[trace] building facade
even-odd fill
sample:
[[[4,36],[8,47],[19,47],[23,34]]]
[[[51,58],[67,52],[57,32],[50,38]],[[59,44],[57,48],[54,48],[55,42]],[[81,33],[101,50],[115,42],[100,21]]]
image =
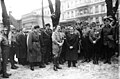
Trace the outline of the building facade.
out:
[[[41,9],[37,9],[29,13],[22,16],[22,24],[23,28],[29,29],[28,30],[32,28],[33,26],[38,25],[41,27],[39,28],[43,28],[42,19],[42,9],[40,8]],[[50,17],[51,15],[51,14],[49,10],[49,7],[44,7],[44,20],[45,24],[48,23],[50,23],[52,26],[52,22]]]
[[[91,23],[92,22],[97,22],[95,21],[102,23],[102,20],[104,16],[106,16],[107,9],[106,6],[105,0],[61,0],[61,13],[60,20],[60,24],[65,24],[74,22],[79,21],[87,21]],[[30,13],[34,13],[38,14],[36,16],[36,20],[33,21],[31,20],[33,22],[26,21],[25,20],[30,18],[32,16],[29,16],[29,14],[23,16],[25,17],[21,19],[23,19],[23,26],[27,26],[25,24],[31,25],[32,27],[32,25],[37,24],[41,26],[42,28],[41,13],[42,13],[41,10],[43,9],[39,8],[41,9],[34,10],[34,11]],[[44,7],[44,17],[45,23],[51,23],[52,26],[52,22],[50,16],[51,15],[50,11],[49,6],[45,6],[47,7]],[[35,21],[35,23],[34,22]]]
[[[102,19],[106,14],[107,9],[106,8],[105,0],[64,0],[63,2],[62,0],[61,10],[62,8],[61,12],[62,10],[61,15],[61,19],[60,21],[61,23],[65,23],[69,21],[71,22],[74,21],[82,21],[82,20],[90,22],[94,22],[99,21],[101,23],[102,23]]]

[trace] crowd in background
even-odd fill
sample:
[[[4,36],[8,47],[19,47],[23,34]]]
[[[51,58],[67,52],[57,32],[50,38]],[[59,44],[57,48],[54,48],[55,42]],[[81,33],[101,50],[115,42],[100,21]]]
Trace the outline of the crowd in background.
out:
[[[5,78],[9,78],[10,74],[7,73],[7,65],[9,60],[11,64],[11,69],[15,69],[19,68],[14,64],[26,65],[30,65],[30,68],[33,72],[34,70],[34,66],[38,66],[41,68],[45,68],[47,64],[48,65],[53,62],[53,70],[57,71],[58,69],[62,69],[59,65],[59,64],[63,64],[66,62],[68,63],[68,67],[72,67],[70,66],[76,67],[76,64],[78,60],[82,60],[82,62],[81,63],[93,61],[93,64],[99,64],[99,61],[101,61],[105,63],[111,64],[111,57],[115,55],[119,55],[118,51],[119,31],[119,27],[118,22],[114,22],[114,25],[113,22],[115,20],[111,19],[113,18],[107,17],[103,19],[103,24],[101,24],[98,22],[91,22],[93,23],[83,22],[77,23],[74,25],[65,26],[61,26],[57,25],[57,27],[53,30],[50,29],[51,25],[49,23],[45,25],[45,29],[41,29],[38,25],[33,27],[31,31],[29,32],[28,32],[24,29],[22,29],[19,33],[15,28],[11,28],[11,30],[8,36],[9,37],[6,37],[7,31],[5,28],[1,30],[0,37],[0,67],[1,69],[0,74],[3,74],[4,79]],[[15,54],[18,59],[18,62],[16,62],[14,58]]]

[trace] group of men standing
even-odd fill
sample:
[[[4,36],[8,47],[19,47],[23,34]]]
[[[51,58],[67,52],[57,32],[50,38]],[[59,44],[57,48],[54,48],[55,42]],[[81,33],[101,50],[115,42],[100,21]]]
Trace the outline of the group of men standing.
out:
[[[6,37],[7,31],[7,29],[3,29],[1,32],[0,39],[0,44],[2,56],[2,65],[1,74],[2,72],[4,78],[9,78],[10,74],[7,73],[6,67],[9,59],[11,64],[11,69],[17,69],[16,62],[14,58],[15,54],[18,59],[18,63],[24,66],[25,65],[30,65],[30,68],[33,72],[34,70],[34,66],[37,65],[41,68],[45,68],[45,66],[49,64],[53,61],[54,66],[53,68],[56,72],[58,69],[62,69],[59,65],[60,63],[64,63],[66,60],[68,63],[68,67],[71,67],[72,63],[74,68],[76,65],[78,58],[83,57],[83,62],[90,62],[92,59],[94,64],[98,64],[98,61],[101,59],[105,60],[104,63],[111,63],[110,61],[111,57],[116,53],[114,52],[118,52],[117,45],[118,47],[118,41],[117,43],[118,37],[118,27],[117,22],[113,27],[110,23],[114,21],[112,19],[107,17],[108,18],[104,18],[104,24],[102,25],[98,25],[94,24],[94,23],[88,26],[89,25],[84,25],[82,24],[78,27],[74,26],[62,27],[58,25],[56,27],[53,31],[50,29],[51,25],[49,23],[45,25],[45,29],[39,29],[41,28],[37,25],[32,28],[30,32],[27,32],[23,29],[22,31],[18,32],[14,29],[10,29],[12,30],[10,31],[8,37]]]

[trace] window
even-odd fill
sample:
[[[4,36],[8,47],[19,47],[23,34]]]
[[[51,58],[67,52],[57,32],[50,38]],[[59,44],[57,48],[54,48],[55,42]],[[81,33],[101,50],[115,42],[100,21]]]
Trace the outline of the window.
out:
[[[98,13],[99,11],[98,5],[96,6],[95,7],[95,13]]]
[[[88,14],[88,9],[86,7],[84,10],[84,14]]]
[[[64,21],[64,15],[63,13],[62,18]]]
[[[89,13],[92,14],[93,14],[93,7],[90,7],[89,9]]]
[[[105,4],[102,4],[101,7],[101,12],[105,12]]]
[[[67,12],[67,18],[69,18],[69,12]]]
[[[74,13],[75,12],[71,11],[71,17],[74,17]]]
[[[99,22],[99,17],[96,17],[96,22]]]
[[[85,10],[79,10],[79,15],[83,15],[84,11]]]
[[[71,7],[69,5],[69,3],[68,1],[67,8]]]
[[[79,14],[78,10],[75,11],[75,16],[78,16]]]

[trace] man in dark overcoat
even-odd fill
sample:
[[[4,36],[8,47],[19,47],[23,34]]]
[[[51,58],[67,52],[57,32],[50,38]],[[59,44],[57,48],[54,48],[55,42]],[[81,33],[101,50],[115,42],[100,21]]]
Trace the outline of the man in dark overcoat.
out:
[[[40,39],[40,35],[39,30],[41,28],[37,25],[35,26],[34,26],[33,30],[28,34],[27,39],[27,59],[30,64],[30,68],[33,72],[34,68],[34,65],[35,67],[34,63],[39,63],[39,67],[41,65],[42,57],[41,50]]]
[[[49,23],[45,25],[46,27],[46,29],[45,30],[41,32],[41,38],[43,43],[42,46],[43,44],[42,48],[43,58],[42,56],[44,64],[48,65],[49,63],[52,59],[52,36],[51,38],[52,34],[52,30],[50,28],[50,24]]]
[[[79,44],[78,46],[79,42],[79,35],[75,33],[75,29],[74,31],[73,27],[70,27],[70,32],[66,34],[66,41],[65,39],[66,45],[66,56],[65,57],[68,62],[68,67],[72,67],[71,66],[72,63],[75,68],[76,66],[76,64],[78,57]]]
[[[27,59],[26,61],[27,57],[27,35],[25,34],[25,30],[23,29],[17,36],[16,42],[17,41],[19,53],[18,51],[17,56],[19,64],[25,65],[26,63],[27,65]]]

